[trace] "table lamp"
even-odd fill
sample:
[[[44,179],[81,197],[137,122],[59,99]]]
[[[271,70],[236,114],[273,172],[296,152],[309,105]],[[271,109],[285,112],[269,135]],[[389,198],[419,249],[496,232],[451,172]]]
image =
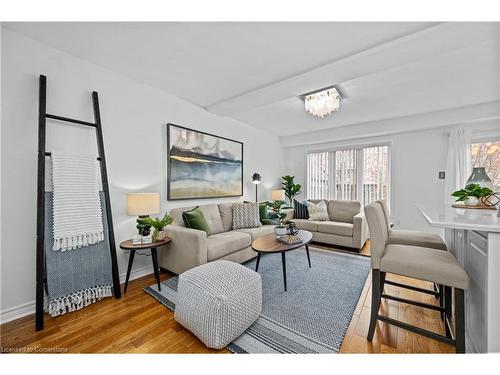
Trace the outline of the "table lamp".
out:
[[[285,193],[284,190],[280,189],[276,190],[272,190],[271,195],[272,200],[275,201],[284,201],[285,197]]]
[[[142,242],[143,243],[147,243],[151,242],[151,236],[149,232],[150,226],[146,224],[142,223],[140,219],[146,218],[150,215],[160,213],[160,195],[157,193],[127,193],[127,214],[131,216],[138,216],[137,224],[138,222],[137,230],[138,228],[140,236],[136,236],[132,239],[134,244]]]
[[[160,195],[157,193],[127,193],[127,214],[131,216],[138,216],[139,218],[143,218],[153,214],[157,214],[160,213]]]

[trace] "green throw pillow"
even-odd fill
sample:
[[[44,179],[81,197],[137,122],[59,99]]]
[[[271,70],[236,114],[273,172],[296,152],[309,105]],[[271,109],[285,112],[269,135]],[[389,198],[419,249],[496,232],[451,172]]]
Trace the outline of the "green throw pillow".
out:
[[[195,229],[205,231],[209,236],[209,227],[204,216],[202,212],[198,206],[190,210],[182,212],[182,216],[184,223],[187,228]]]
[[[263,202],[265,203],[259,203],[259,211],[260,221],[264,220],[268,218],[268,208],[267,203]]]

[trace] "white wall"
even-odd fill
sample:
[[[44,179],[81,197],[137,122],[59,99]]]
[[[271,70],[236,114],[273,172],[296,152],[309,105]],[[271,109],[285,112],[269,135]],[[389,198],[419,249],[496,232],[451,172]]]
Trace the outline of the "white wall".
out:
[[[260,187],[260,199],[270,199],[270,189],[278,185],[283,167],[283,153],[277,138],[237,121],[217,116],[183,100],[47,46],[2,28],[1,84],[2,96],[1,132],[2,199],[1,254],[1,308],[3,321],[23,308],[24,313],[33,311],[35,280],[36,197],[38,105],[38,78],[41,73],[47,76],[47,112],[92,121],[91,91],[96,90],[99,94],[116,240],[118,244],[135,233],[135,218],[125,215],[125,193],[133,191],[161,191],[163,212],[174,207],[234,200],[238,198],[167,202],[166,197],[166,123],[170,122],[244,142],[244,198],[254,200],[254,186],[250,180],[253,172],[259,172],[264,179]],[[93,129],[70,127],[48,122],[47,150],[70,150],[76,152],[96,152],[96,142]],[[133,269],[151,271],[150,258],[136,257]],[[122,275],[126,270],[128,254],[118,249],[119,270]]]
[[[391,202],[391,214],[402,229],[432,230],[417,210],[415,205],[419,203],[434,204],[438,205],[443,203],[444,195],[444,180],[438,179],[438,172],[446,169],[449,127],[443,127],[432,129],[390,134],[384,136],[366,137],[370,133],[379,129],[369,129],[365,127],[357,135],[349,133],[349,139],[328,142],[329,139],[340,139],[345,133],[342,128],[336,129],[336,138],[329,138],[327,133],[323,134],[323,143],[285,148],[286,171],[296,176],[296,182],[304,184],[304,199],[306,190],[305,183],[306,168],[305,163],[306,154],[308,150],[323,149],[345,145],[382,142],[391,142],[391,183],[392,187]],[[468,125],[475,135],[496,134],[500,137],[500,120],[495,120],[476,123]],[[399,129],[405,129],[405,122],[401,120]]]

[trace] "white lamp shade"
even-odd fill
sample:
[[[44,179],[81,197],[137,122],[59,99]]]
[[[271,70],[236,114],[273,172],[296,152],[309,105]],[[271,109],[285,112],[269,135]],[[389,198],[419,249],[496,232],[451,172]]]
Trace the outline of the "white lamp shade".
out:
[[[147,215],[156,214],[160,213],[160,195],[157,193],[127,193],[127,214],[133,216],[140,216]]]
[[[279,200],[284,200],[285,198],[285,194],[284,190],[280,190],[282,189],[278,190],[272,190],[271,196],[272,200],[276,201]]]

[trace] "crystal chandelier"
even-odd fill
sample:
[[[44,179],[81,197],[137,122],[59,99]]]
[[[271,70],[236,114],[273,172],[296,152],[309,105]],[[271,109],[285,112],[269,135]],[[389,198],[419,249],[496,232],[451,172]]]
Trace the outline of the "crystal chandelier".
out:
[[[338,110],[340,105],[340,96],[338,92],[335,88],[329,88],[320,91],[305,95],[304,99],[305,101],[305,110],[309,113],[314,116],[323,118],[323,117],[332,113],[333,112]]]

